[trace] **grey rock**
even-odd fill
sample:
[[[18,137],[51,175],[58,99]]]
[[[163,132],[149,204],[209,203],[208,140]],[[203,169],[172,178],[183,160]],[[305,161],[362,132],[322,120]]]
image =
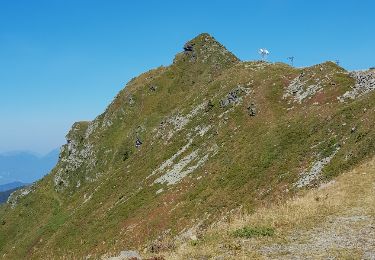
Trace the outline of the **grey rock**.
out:
[[[129,105],[133,106],[135,104],[135,100],[133,96],[131,94],[128,99],[128,101]]]
[[[223,108],[231,104],[236,103],[239,101],[240,96],[241,92],[242,92],[240,88],[235,88],[227,94],[226,98],[222,99],[220,102],[221,107]]]
[[[135,144],[136,148],[138,148],[142,145],[142,141],[137,137]]]
[[[142,259],[138,252],[130,250],[131,251],[121,251],[121,252],[118,256],[107,258],[107,260],[130,260],[137,259],[141,260]]]
[[[256,105],[253,103],[251,103],[247,108],[249,116],[256,116],[257,112]]]
[[[149,90],[155,92],[156,91],[158,87],[155,85],[151,85],[149,88]]]
[[[193,51],[193,45],[190,43],[186,43],[183,48],[185,52],[189,52]]]
[[[375,72],[372,70],[368,70],[366,71],[355,71],[350,73],[350,76],[355,79],[356,83],[352,88],[337,99],[341,102],[343,102],[347,99],[355,99],[364,95],[374,90],[375,88]]]

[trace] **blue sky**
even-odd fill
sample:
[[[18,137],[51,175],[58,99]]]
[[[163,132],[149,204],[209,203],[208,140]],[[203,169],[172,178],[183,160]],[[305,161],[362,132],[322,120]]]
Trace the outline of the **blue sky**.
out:
[[[20,0],[16,1],[0,0],[0,152],[15,150],[25,150],[44,153],[64,143],[66,134],[73,122],[83,120],[90,120],[102,112],[128,80],[142,72],[160,65],[168,65],[184,43],[201,32],[207,32],[211,34],[242,60],[258,59],[257,49],[265,47],[271,51],[270,61],[286,61],[286,57],[294,55],[296,66],[306,66],[337,58],[346,69],[364,69],[375,65],[375,19],[373,13],[375,9],[375,1],[357,0],[326,1],[268,0],[263,1],[217,0],[162,1],[70,0]]]

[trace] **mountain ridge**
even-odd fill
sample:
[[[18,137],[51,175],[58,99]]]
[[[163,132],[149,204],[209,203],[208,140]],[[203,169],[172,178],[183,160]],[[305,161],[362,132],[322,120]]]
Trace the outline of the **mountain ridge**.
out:
[[[144,73],[130,81],[101,115],[92,121],[75,123],[67,135],[67,142],[61,149],[59,161],[50,174],[31,186],[12,195],[7,206],[0,209],[0,218],[5,221],[0,230],[0,251],[8,257],[37,259],[47,255],[53,258],[96,258],[113,255],[125,249],[135,249],[153,254],[173,249],[173,241],[189,240],[193,236],[198,237],[211,223],[234,210],[252,211],[261,205],[287,199],[301,189],[307,189],[329,180],[364,160],[374,155],[374,110],[373,75],[354,77],[342,68],[331,62],[300,69],[281,63],[256,62],[241,62],[208,34],[202,34],[186,44],[170,66],[158,68]]]

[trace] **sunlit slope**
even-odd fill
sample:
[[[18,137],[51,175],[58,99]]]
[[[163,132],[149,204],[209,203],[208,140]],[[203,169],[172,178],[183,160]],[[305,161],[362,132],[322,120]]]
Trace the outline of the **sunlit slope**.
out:
[[[258,206],[289,197],[299,190],[308,188],[330,179],[375,154],[374,111],[373,72],[350,73],[330,62],[303,69],[294,68],[282,63],[242,62],[208,34],[201,34],[186,44],[182,52],[177,54],[172,65],[151,70],[130,81],[103,113],[91,122],[77,122],[67,135],[67,144],[62,147],[59,162],[49,175],[26,190],[13,194],[8,204],[0,209],[0,252],[5,258],[16,259],[63,258],[97,258],[109,252],[114,254],[127,249],[143,250],[159,237],[176,237],[192,227],[203,228],[231,210],[241,207],[249,211],[255,210]]]

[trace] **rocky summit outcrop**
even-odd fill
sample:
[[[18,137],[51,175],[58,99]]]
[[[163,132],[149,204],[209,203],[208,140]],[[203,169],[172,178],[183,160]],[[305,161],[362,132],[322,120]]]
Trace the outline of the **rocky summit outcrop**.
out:
[[[374,127],[375,117],[375,101],[372,72],[348,72],[330,61],[304,69],[294,68],[282,63],[270,63],[262,61],[242,62],[209,34],[201,34],[185,44],[170,66],[157,68],[132,79],[101,115],[89,122],[75,122],[67,136],[67,142],[61,149],[59,162],[49,174],[26,190],[21,190],[11,196],[8,204],[0,208],[0,255],[7,259],[96,259],[135,254],[161,254],[165,251],[172,250],[179,241],[197,241],[208,226],[238,210],[253,211],[259,206],[275,201],[283,201],[302,189],[314,187],[337,176],[343,171],[374,155],[375,139]]]
[[[349,98],[354,99],[358,97],[359,96],[364,95],[374,90],[375,88],[375,71],[372,69],[365,71],[355,71],[350,74],[356,81],[356,83],[352,88],[352,89],[346,92],[340,97],[339,98],[340,101],[344,101]]]
[[[239,61],[239,59],[226,49],[223,45],[216,41],[213,37],[206,33],[203,33],[198,36],[184,45],[182,53],[177,54],[174,60],[174,63],[186,62],[193,63],[205,63],[215,67],[218,69],[221,68],[226,68],[230,66]]]

